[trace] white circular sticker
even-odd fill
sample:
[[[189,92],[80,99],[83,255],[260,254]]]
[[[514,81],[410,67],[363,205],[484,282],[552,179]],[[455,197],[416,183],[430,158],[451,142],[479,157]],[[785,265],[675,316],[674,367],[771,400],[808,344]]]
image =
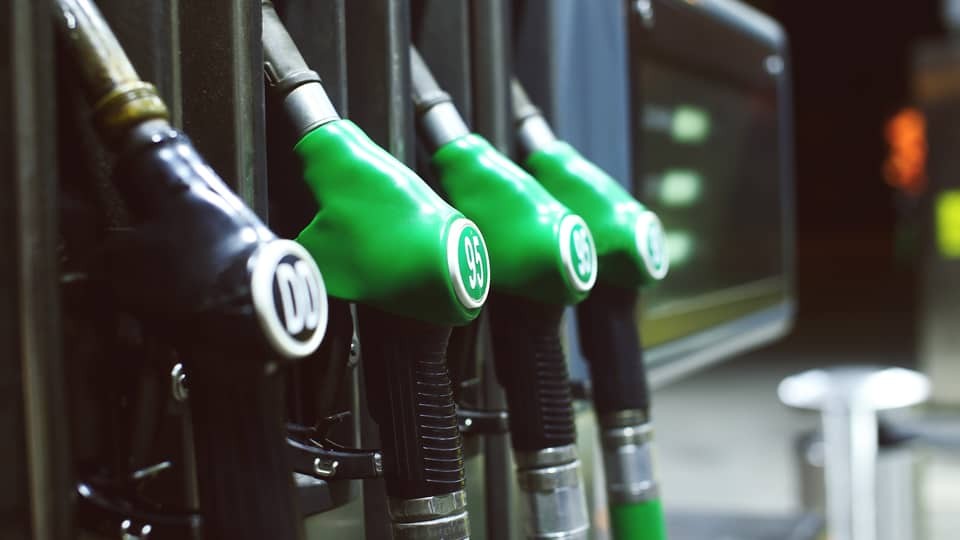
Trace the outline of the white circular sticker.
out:
[[[577,291],[582,292],[589,291],[595,284],[597,277],[597,268],[598,264],[596,246],[590,230],[580,215],[571,214],[564,217],[560,223],[559,244],[563,266],[569,280]]]
[[[447,258],[449,274],[457,297],[463,306],[469,309],[479,308],[485,303],[490,287],[490,271],[489,256],[484,239],[477,226],[470,220],[458,217],[450,226],[447,236]]]
[[[637,219],[635,230],[636,238],[636,246],[648,273],[653,279],[660,280],[665,277],[669,269],[669,256],[667,252],[665,234],[661,222],[656,214],[651,211],[644,211]]]
[[[261,245],[249,259],[252,267],[251,292],[256,313],[269,341],[282,356],[289,358],[299,358],[313,353],[318,347],[325,333],[328,317],[328,307],[325,285],[317,265],[305,248],[291,240],[278,239]]]

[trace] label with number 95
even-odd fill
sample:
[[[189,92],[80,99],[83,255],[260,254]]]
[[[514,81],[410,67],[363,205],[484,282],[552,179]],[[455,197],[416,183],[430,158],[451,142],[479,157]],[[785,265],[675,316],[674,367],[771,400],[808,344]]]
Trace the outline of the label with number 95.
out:
[[[560,223],[560,248],[562,261],[568,278],[576,290],[580,292],[585,292],[591,289],[595,283],[597,276],[597,256],[596,247],[591,233],[588,227],[581,217],[576,215],[567,215]]]
[[[481,307],[485,301],[489,291],[490,281],[490,272],[489,257],[484,239],[476,225],[465,218],[460,218],[453,223],[450,228],[447,241],[447,252],[450,274],[458,300],[467,308],[472,309]]]

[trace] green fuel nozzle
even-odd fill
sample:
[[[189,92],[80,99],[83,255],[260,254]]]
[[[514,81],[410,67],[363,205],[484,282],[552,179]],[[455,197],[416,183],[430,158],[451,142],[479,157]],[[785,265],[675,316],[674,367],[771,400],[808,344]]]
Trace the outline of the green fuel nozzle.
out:
[[[518,146],[522,164],[552,195],[583,217],[593,232],[596,239],[600,270],[599,280],[623,287],[636,287],[651,284],[665,278],[670,263],[666,252],[663,228],[658,217],[633,197],[614,179],[579,153],[575,148],[557,138],[540,112],[531,102],[519,82],[515,78],[512,82],[512,94]]]
[[[439,86],[418,51],[410,49],[413,95],[420,138],[432,155],[432,164],[446,197],[484,230],[495,269],[489,314],[496,375],[506,394],[512,445],[517,466],[517,478],[525,498],[527,537],[532,538],[587,538],[589,524],[575,443],[576,433],[566,362],[560,340],[560,328],[564,307],[584,300],[595,283],[597,259],[593,236],[582,218],[548,193],[536,180],[479,136],[471,133],[448,95]]]
[[[300,540],[304,536],[285,445],[282,380],[278,365],[313,354],[326,332],[327,308],[323,279],[312,257],[297,242],[278,239],[201,158],[187,138],[168,124],[166,108],[153,86],[141,80],[97,8],[90,0],[56,0],[54,13],[58,35],[93,109],[93,121],[102,138],[118,154],[113,180],[133,219],[130,232],[109,237],[94,275],[116,302],[177,348],[189,379],[189,395],[203,534],[205,538]],[[133,494],[137,489],[124,485],[119,491]]]
[[[664,232],[657,216],[632,197],[620,184],[566,143],[559,140],[516,78],[511,83],[518,144],[524,165],[548,191],[582,215],[595,234],[599,260],[598,283],[590,297],[578,306],[578,322],[581,347],[590,368],[594,403],[601,431],[601,440],[613,537],[617,540],[664,540],[666,536],[664,521],[652,460],[653,429],[650,420],[650,395],[640,342],[637,316],[639,287],[657,282],[666,276],[669,264],[664,247]]]
[[[471,133],[448,95],[441,89],[417,50],[411,47],[411,63],[414,101],[419,135],[432,154],[432,162],[443,190],[455,206],[479,225],[487,238],[491,258],[496,266],[492,287],[498,292],[529,298],[546,304],[559,305],[575,304],[587,296],[596,279],[596,251],[591,231],[582,218],[550,194],[526,172],[497,150],[481,136]]]
[[[293,150],[302,163],[303,177],[318,203],[318,213],[297,238],[318,260],[331,296],[356,303],[361,355],[371,412],[379,428],[383,454],[383,467],[394,533],[399,538],[446,538],[452,540],[469,537],[464,485],[462,448],[446,361],[446,349],[451,326],[466,324],[477,317],[490,289],[490,260],[483,234],[473,222],[441,199],[419,176],[375,143],[354,123],[339,118],[322,88],[319,77],[309,69],[270,2],[263,1],[263,38],[266,78],[300,138]]]
[[[387,312],[443,325],[462,325],[476,318],[489,290],[489,266],[484,236],[473,222],[441,199],[419,176],[371,140],[359,127],[338,115],[322,87],[319,76],[307,66],[270,2],[263,2],[264,71],[272,92],[282,101],[285,112],[300,137],[294,149],[303,164],[304,178],[320,207],[313,220],[296,239],[318,256],[332,296],[373,306]]]

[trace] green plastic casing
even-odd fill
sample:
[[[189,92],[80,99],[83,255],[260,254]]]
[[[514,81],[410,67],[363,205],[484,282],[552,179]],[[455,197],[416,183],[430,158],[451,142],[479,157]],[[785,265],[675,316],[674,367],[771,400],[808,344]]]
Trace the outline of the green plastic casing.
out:
[[[658,281],[666,274],[669,263],[664,246],[662,226],[654,214],[635,199],[615,180],[565,142],[557,140],[533,153],[524,161],[524,166],[553,196],[583,217],[593,233],[597,248],[600,270],[599,279],[606,283],[632,289]]]
[[[314,128],[295,145],[294,151],[302,160],[304,178],[319,206],[316,216],[296,239],[313,255],[324,277],[329,295],[334,297],[370,305],[391,313],[441,325],[463,325],[476,318],[489,287],[489,280],[478,290],[473,306],[466,306],[455,291],[453,262],[448,252],[461,244],[458,238],[448,243],[448,238],[465,219],[463,214],[446,203],[416,174],[375,143],[358,127],[348,120],[339,120]],[[489,274],[485,246],[480,236],[479,243],[484,255],[484,273]]]
[[[486,238],[493,267],[492,284],[495,291],[532,299],[548,304],[565,305],[577,303],[585,298],[596,279],[595,262],[588,283],[575,283],[570,277],[569,260],[565,261],[560,246],[566,239],[561,239],[561,222],[570,215],[582,219],[552,196],[529,174],[498,151],[481,136],[470,134],[445,144],[435,152],[432,161],[443,189],[452,203],[479,226]],[[591,236],[591,256],[596,260],[595,250]]]
[[[610,504],[610,511],[612,536],[614,540],[667,540],[666,529],[661,502],[658,498],[652,500],[638,503]]]

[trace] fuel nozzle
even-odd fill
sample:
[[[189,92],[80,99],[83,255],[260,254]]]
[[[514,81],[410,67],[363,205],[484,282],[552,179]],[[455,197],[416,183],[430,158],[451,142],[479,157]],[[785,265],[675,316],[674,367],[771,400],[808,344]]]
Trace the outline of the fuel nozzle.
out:
[[[578,306],[578,322],[581,347],[590,368],[595,409],[601,430],[601,441],[613,533],[616,540],[665,539],[666,533],[652,461],[653,428],[650,419],[650,395],[638,333],[638,288],[658,282],[667,275],[668,265],[663,229],[657,216],[631,196],[620,184],[566,143],[558,139],[541,113],[531,101],[517,79],[512,80],[513,105],[519,151],[525,168],[553,195],[582,215],[595,234],[599,261],[598,283],[590,297]]]
[[[383,447],[383,467],[395,537],[460,539],[469,537],[464,486],[462,447],[445,355],[451,327],[465,324],[477,317],[489,291],[490,261],[485,240],[476,224],[441,199],[419,176],[375,143],[356,124],[338,118],[314,73],[309,69],[270,2],[263,2],[265,69],[272,93],[281,100],[300,137],[294,148],[303,166],[303,177],[321,209],[296,239],[317,257],[332,297],[356,303],[361,355],[372,416],[377,423]]]
[[[515,77],[512,82],[512,92],[517,145],[523,166],[556,198],[584,217],[597,239],[602,281],[614,283],[627,288],[647,285],[662,280],[669,270],[669,259],[666,252],[663,227],[657,215],[638,201],[612,177],[584,157],[568,143],[558,139],[537,107],[531,102],[519,81]]]
[[[141,81],[95,5],[88,0],[56,0],[56,23],[64,47],[78,68],[81,84],[93,108],[93,120],[103,139],[118,153],[113,181],[133,217],[132,231],[109,240],[99,267],[101,282],[121,306],[135,314],[176,347],[188,375],[203,531],[206,538],[298,540],[304,536],[285,448],[282,386],[277,366],[314,353],[326,329],[327,309],[324,281],[312,257],[297,243],[277,238],[208,166],[187,138],[168,124],[166,108],[152,85]]]
[[[525,498],[527,538],[587,538],[589,524],[576,447],[576,431],[566,362],[559,334],[564,307],[584,300],[596,281],[596,250],[590,229],[582,218],[552,196],[527,173],[480,136],[472,134],[447,94],[441,89],[416,49],[411,49],[413,92],[419,136],[429,151],[440,184],[451,202],[482,228],[488,240],[491,260],[495,268],[489,311],[495,371],[506,394],[513,451],[517,465],[517,479]]]

